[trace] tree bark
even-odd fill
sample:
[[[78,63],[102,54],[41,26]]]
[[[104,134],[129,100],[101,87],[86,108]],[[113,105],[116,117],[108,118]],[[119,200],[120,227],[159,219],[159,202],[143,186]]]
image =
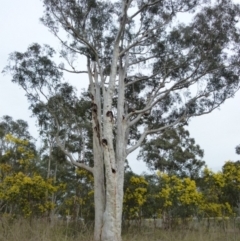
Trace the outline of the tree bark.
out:
[[[102,240],[101,235],[102,237],[103,217],[105,206],[105,197],[104,178],[104,174],[103,165],[101,165],[103,160],[99,158],[97,161],[99,162],[99,165],[95,165],[94,172],[94,194],[95,212],[95,216],[94,235],[94,240],[96,241],[100,241]]]
[[[95,214],[95,219],[94,236],[94,240],[97,241],[101,241],[103,222],[103,215],[105,207],[105,189],[104,170],[103,155],[101,147],[101,135],[100,130],[99,117],[98,112],[100,111],[100,107],[99,107],[93,102],[92,118],[93,130],[93,145],[94,167],[94,173],[93,171],[94,179],[94,192]]]

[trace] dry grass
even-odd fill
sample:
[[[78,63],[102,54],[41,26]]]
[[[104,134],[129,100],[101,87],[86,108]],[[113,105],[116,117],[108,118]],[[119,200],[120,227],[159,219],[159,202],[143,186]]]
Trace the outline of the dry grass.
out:
[[[17,220],[7,220],[2,218],[0,221],[0,241],[93,241],[92,228],[87,228],[87,226],[71,224],[67,225],[66,222],[59,222],[53,226],[47,221],[41,220],[35,220],[30,223],[29,221],[23,219]],[[208,229],[203,227],[201,230],[191,230],[184,228],[178,228],[170,230],[152,229],[140,227],[139,228],[133,227],[123,231],[123,241],[240,241],[240,232],[238,228],[228,227],[224,229],[221,227],[216,227]]]
[[[59,222],[55,225],[51,225],[48,220],[35,220],[31,221],[23,219],[19,220],[6,220],[0,219],[0,241],[92,241],[92,231],[88,230],[86,226],[82,227],[77,227],[73,224],[68,224],[65,222]]]
[[[238,231],[233,232],[223,231],[218,231],[210,230],[212,231],[200,230],[161,230],[157,229],[159,230],[151,230],[153,231],[147,230],[142,230],[138,233],[134,232],[133,233],[129,232],[125,234],[124,233],[123,240],[126,241],[240,241],[240,232]]]

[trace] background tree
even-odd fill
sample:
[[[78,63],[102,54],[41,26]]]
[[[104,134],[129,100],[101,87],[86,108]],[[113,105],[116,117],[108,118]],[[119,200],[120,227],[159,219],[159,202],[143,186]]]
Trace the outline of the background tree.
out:
[[[215,173],[207,168],[206,166],[204,170],[203,169],[202,181],[201,185],[198,186],[200,190],[203,195],[203,202],[200,208],[201,211],[198,213],[206,217],[221,217],[231,215],[233,214],[233,210],[229,202],[228,203],[226,199],[224,199],[224,188],[226,184],[225,179],[225,178],[222,172],[219,172]]]
[[[195,139],[191,138],[189,132],[182,127],[175,129],[171,128],[164,131],[161,136],[148,140],[143,144],[139,154],[138,158],[143,160],[147,163],[148,167],[152,170],[160,170],[161,172],[165,172],[171,175],[176,175],[182,177],[189,177],[195,179],[199,178],[201,170],[205,163],[205,162],[200,159],[203,157],[203,150],[199,146],[195,144]]]
[[[64,192],[57,202],[60,202],[59,209],[59,213],[63,216],[67,215],[71,216],[73,221],[77,224],[79,223],[78,221],[82,222],[84,220],[85,223],[94,221],[94,202],[93,175],[85,170],[83,169],[77,169],[74,167],[72,167],[74,171],[73,171],[71,176],[67,175],[68,173],[68,169],[64,178],[69,179],[64,182],[66,186]]]
[[[236,153],[239,154],[240,154],[240,146],[239,144],[236,148]]]
[[[228,202],[231,206],[231,207],[238,217],[240,209],[240,161],[233,162],[231,161],[227,161],[222,168],[222,172],[225,179],[225,185],[223,189],[224,194],[224,198],[226,202]]]
[[[35,116],[37,117],[38,121],[40,134],[43,141],[43,145],[41,151],[45,166],[47,165],[47,178],[52,177],[55,183],[63,182],[67,186],[65,191],[69,193],[65,197],[71,199],[73,195],[72,189],[77,182],[75,168],[73,168],[67,160],[67,156],[71,158],[70,161],[76,165],[81,166],[87,164],[91,167],[93,160],[92,161],[91,126],[85,119],[90,116],[90,102],[84,93],[81,99],[77,99],[75,91],[69,84],[57,82],[58,84],[49,85],[49,89],[54,93],[49,99],[46,95],[42,100],[35,101],[31,101],[31,107]],[[60,202],[56,196],[52,196],[53,202]],[[52,210],[52,215],[56,212],[58,212],[58,205],[55,210]],[[78,212],[73,215],[77,221]],[[39,95],[36,91],[34,94],[39,97]],[[34,45],[37,49],[40,46]]]
[[[58,102],[54,103],[56,112],[48,111],[57,130],[57,144],[74,164],[93,173],[94,179],[95,223],[94,240],[121,240],[121,230],[124,172],[124,163],[128,155],[139,147],[147,136],[159,135],[163,130],[180,125],[192,117],[209,113],[220,106],[226,99],[232,97],[239,88],[239,30],[237,26],[240,11],[239,6],[228,0],[221,0],[212,4],[205,0],[190,0],[156,1],[134,0],[114,1],[82,0],[78,1],[66,0],[43,0],[45,11],[42,21],[61,42],[64,47],[60,54],[70,66],[70,69],[62,64],[59,68],[71,72],[81,74],[87,74],[89,82],[89,90],[92,104],[93,166],[75,161],[73,153],[65,145],[65,133],[67,129],[64,122],[56,122],[56,113],[62,109]],[[13,75],[13,81],[21,85],[26,91],[27,96],[31,103],[41,102],[44,96],[50,100],[61,88],[59,82],[62,75],[58,68],[52,61],[54,51],[48,47],[42,48],[38,45],[33,45],[24,53],[12,53],[7,70]],[[192,13],[192,20],[187,24],[177,23],[178,13]],[[85,56],[86,62],[86,68],[81,69],[77,62],[79,56]],[[127,99],[129,89],[134,89],[133,84],[138,87],[139,92],[132,91],[133,101]],[[61,112],[60,116],[71,114],[70,107],[68,112]],[[68,38],[64,38],[61,29],[65,31]],[[137,132],[136,136],[131,135]]]
[[[33,142],[33,138],[30,134],[28,130],[28,123],[23,120],[18,120],[14,121],[12,117],[8,116],[4,116],[1,118],[0,127],[0,163],[2,164],[6,163],[12,167],[14,170],[17,159],[20,159],[21,151],[16,149],[18,148],[22,149],[19,145],[26,149],[34,154],[36,153],[36,151],[35,146]],[[16,168],[20,166],[18,165],[17,164]]]
[[[146,201],[143,205],[142,210],[142,214],[144,218],[157,218],[161,217],[161,213],[162,205],[160,201],[159,203],[159,197],[158,199],[160,187],[159,186],[159,178],[155,173],[153,174],[145,174],[144,177],[148,184],[147,188]]]
[[[28,130],[28,125],[26,121],[22,120],[18,120],[14,121],[12,117],[6,115],[6,116],[1,117],[0,128],[0,136],[1,140],[3,139],[4,139],[7,134],[10,134],[17,138],[24,140],[24,139],[30,141],[28,140],[33,140],[33,138],[30,134]],[[3,149],[3,145],[2,141],[1,141],[2,147]]]
[[[12,171],[16,172],[21,171],[25,172],[25,167],[24,163],[26,160],[28,168],[28,172],[33,173],[36,167],[35,163],[37,159],[37,152],[33,139],[28,130],[28,124],[23,120],[18,120],[14,121],[12,117],[8,116],[2,116],[0,124],[0,162],[1,168],[9,167]],[[2,178],[4,178],[4,173],[2,173]]]

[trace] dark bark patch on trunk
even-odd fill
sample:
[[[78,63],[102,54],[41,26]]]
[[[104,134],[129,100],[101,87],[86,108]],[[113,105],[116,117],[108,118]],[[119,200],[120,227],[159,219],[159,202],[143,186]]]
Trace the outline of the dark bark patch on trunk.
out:
[[[108,144],[107,140],[106,139],[102,139],[102,144],[103,146],[107,146]]]
[[[99,143],[101,143],[100,138],[100,129],[98,121],[96,124],[97,124],[94,128],[94,129],[96,132],[97,137],[99,141]]]
[[[95,125],[94,129],[96,132],[97,137],[99,141],[99,145],[101,143],[100,136],[101,136],[100,133],[100,127],[99,122],[97,116],[98,108],[97,104],[92,102],[92,114]]]
[[[126,78],[124,78],[124,83],[126,84],[130,82],[130,79]]]
[[[112,173],[115,174],[116,172],[116,171],[113,167],[112,169]]]
[[[93,94],[90,93],[89,95],[92,101],[94,101],[94,97]]]
[[[113,122],[113,112],[111,111],[107,111],[106,116],[109,117],[111,122]]]
[[[92,111],[95,113],[97,113],[97,104],[93,103],[92,104]]]

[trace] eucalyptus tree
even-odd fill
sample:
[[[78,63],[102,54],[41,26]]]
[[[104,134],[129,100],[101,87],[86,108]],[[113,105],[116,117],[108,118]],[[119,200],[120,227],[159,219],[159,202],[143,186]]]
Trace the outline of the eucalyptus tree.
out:
[[[30,134],[28,130],[28,125],[26,121],[19,119],[20,120],[15,120],[14,121],[12,117],[6,115],[1,118],[0,119],[0,170],[2,164],[6,164],[11,166],[14,171],[18,171],[22,168],[19,164],[19,160],[20,160],[22,155],[21,151],[18,150],[18,146],[17,143],[9,141],[6,137],[9,135],[15,138],[26,142],[27,143],[24,147],[24,148],[26,152],[28,151],[33,153],[36,155],[37,153],[36,148],[34,143],[34,139]],[[35,169],[35,165],[36,159],[35,157],[31,162],[33,168]]]
[[[161,136],[161,132],[171,127],[180,126],[191,118],[209,113],[220,106],[228,98],[232,97],[239,88],[239,30],[237,26],[240,11],[239,6],[228,0],[221,0],[211,3],[207,0],[124,0],[120,1],[88,0],[43,0],[45,11],[42,21],[59,40],[62,44],[63,48],[61,55],[69,65],[67,68],[64,64],[57,66],[51,61],[52,49],[46,46],[44,51],[37,45],[32,45],[26,53],[12,53],[8,69],[13,74],[13,81],[19,84],[25,89],[29,99],[41,101],[36,92],[50,98],[59,87],[59,80],[62,74],[59,69],[78,74],[86,75],[89,82],[89,94],[92,104],[92,115],[91,120],[92,128],[93,166],[83,163],[76,162],[72,154],[65,145],[64,138],[57,137],[57,144],[62,148],[73,163],[93,173],[94,177],[95,223],[94,240],[121,240],[121,226],[123,193],[124,163],[128,155],[139,147],[146,137]],[[188,23],[180,23],[184,13],[188,13],[192,20]],[[86,64],[78,64],[79,56],[85,56]],[[59,135],[62,127],[54,119]],[[55,110],[61,110],[57,101]],[[54,112],[49,113],[54,117]]]
[[[89,167],[93,165],[92,156],[91,125],[88,120],[90,116],[90,101],[83,95],[79,100],[76,96],[74,89],[66,83],[62,83],[58,82],[56,85],[52,84],[49,85],[50,94],[49,98],[44,94],[45,100],[41,99],[41,95],[36,92],[28,93],[28,97],[31,102],[31,106],[34,116],[36,116],[38,120],[38,124],[41,138],[43,139],[43,143],[42,152],[48,160],[48,168],[47,175],[49,175],[49,170],[51,170],[52,162],[55,158],[55,173],[57,168],[57,162],[61,162],[64,163],[64,155],[69,156],[74,164],[80,166],[82,162],[88,162]],[[79,163],[78,164],[73,160],[72,155],[76,156]],[[37,45],[33,45],[32,47],[41,48]],[[62,152],[63,156],[60,156]],[[32,97],[34,101],[31,100]]]
[[[240,184],[239,186],[240,180],[239,178],[240,174],[240,161],[232,162],[233,161],[229,161],[225,163],[222,168],[222,173],[224,178],[225,184],[223,188],[223,192],[222,193],[224,197],[223,196],[223,201],[225,201],[229,203],[233,209],[235,209],[237,215],[239,215],[240,207]]]
[[[238,154],[239,156],[240,152],[240,145],[238,145],[237,147],[236,145],[235,151],[236,149],[236,154]]]
[[[6,115],[0,118],[0,136],[1,140],[5,135],[10,134],[16,137],[16,138],[20,138],[26,140],[33,140],[33,136],[32,138],[28,130],[28,125],[26,121],[20,119],[15,121],[14,121],[12,117]]]
[[[190,133],[182,127],[175,128],[170,128],[164,131],[161,136],[145,141],[142,145],[138,158],[143,160],[147,163],[148,167],[152,170],[160,170],[161,172],[165,172],[171,175],[176,175],[182,177],[189,177],[196,180],[200,175],[201,169],[206,164],[202,159],[204,153],[200,146],[196,144],[194,139],[190,137]]]

